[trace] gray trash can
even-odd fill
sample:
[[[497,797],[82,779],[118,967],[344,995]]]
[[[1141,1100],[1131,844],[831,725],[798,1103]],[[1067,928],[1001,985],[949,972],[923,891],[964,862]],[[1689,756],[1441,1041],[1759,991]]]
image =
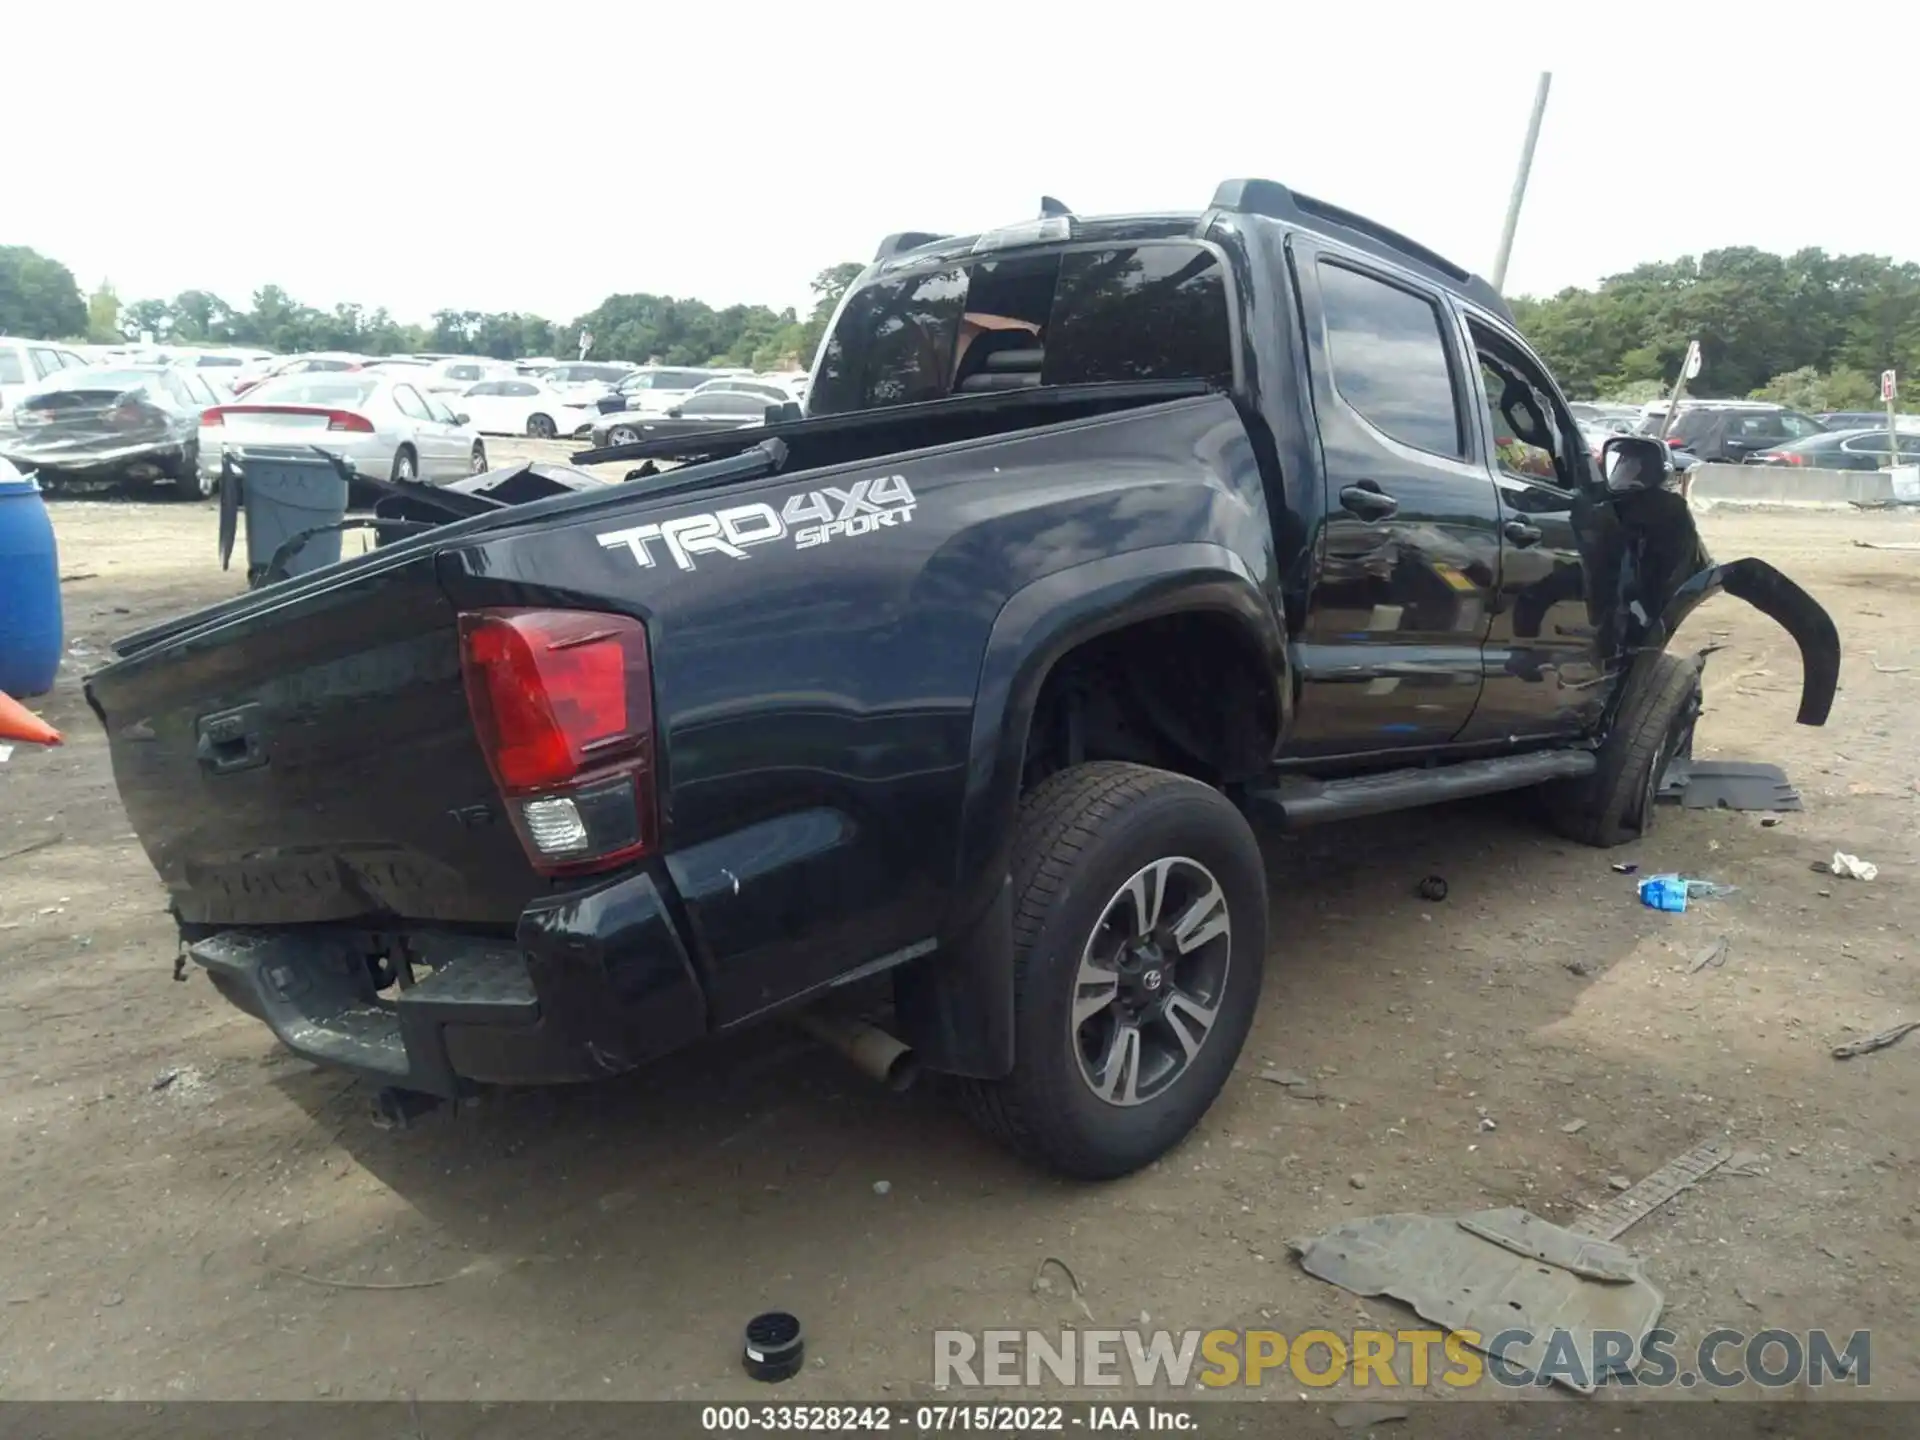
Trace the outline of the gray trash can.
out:
[[[288,576],[304,574],[340,561],[343,537],[339,528],[348,511],[349,481],[333,458],[312,449],[250,447],[228,453],[240,483],[241,508],[245,516],[249,584],[263,584],[276,556],[289,541],[308,532],[319,531],[283,558],[280,569]]]

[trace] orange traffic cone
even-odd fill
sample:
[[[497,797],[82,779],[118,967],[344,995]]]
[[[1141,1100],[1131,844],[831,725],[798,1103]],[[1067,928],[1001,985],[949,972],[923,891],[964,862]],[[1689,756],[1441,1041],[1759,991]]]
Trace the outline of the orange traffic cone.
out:
[[[61,735],[20,704],[4,693],[0,691],[0,741],[13,741],[52,746],[63,744]]]

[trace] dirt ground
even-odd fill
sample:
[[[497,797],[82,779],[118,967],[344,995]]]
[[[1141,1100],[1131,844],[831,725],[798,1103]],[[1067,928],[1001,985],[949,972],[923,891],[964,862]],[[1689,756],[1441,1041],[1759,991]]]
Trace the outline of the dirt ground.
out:
[[[370,1124],[367,1090],[292,1058],[197,976],[178,985],[164,896],[126,822],[78,682],[116,634],[238,590],[242,576],[216,568],[213,507],[125,499],[56,501],[71,656],[43,710],[69,737],[62,750],[14,749],[0,782],[0,1395],[51,1398],[769,1398],[738,1371],[739,1328],[756,1311],[792,1309],[808,1326],[810,1365],[781,1401],[926,1395],[934,1328],[1103,1326],[1312,1328],[1412,1323],[1393,1303],[1364,1302],[1300,1273],[1284,1242],[1367,1213],[1520,1205],[1565,1222],[1702,1140],[1721,1135],[1760,1158],[1717,1173],[1630,1231],[1683,1337],[1716,1327],[1874,1330],[1873,1390],[1917,1399],[1920,1036],[1846,1062],[1831,1047],[1920,1012],[1919,763],[1912,748],[1920,686],[1920,554],[1856,548],[1856,538],[1920,539],[1920,523],[1878,515],[1715,512],[1703,521],[1713,550],[1781,563],[1830,607],[1848,644],[1841,697],[1827,729],[1792,724],[1800,672],[1790,641],[1751,610],[1721,599],[1695,615],[1687,638],[1719,636],[1697,754],[1783,763],[1807,806],[1769,826],[1756,814],[1664,811],[1656,834],[1620,853],[1587,851],[1548,837],[1509,799],[1272,839],[1273,950],[1261,1014],[1233,1082],[1196,1137],[1144,1174],[1100,1188],[1054,1183],[1007,1159],[928,1092],[888,1095],[778,1030],[592,1089],[494,1094],[397,1133]],[[1641,908],[1618,860],[1714,878],[1738,892],[1673,916]],[[1809,871],[1839,848],[1880,866],[1871,884]],[[1071,1265],[1086,1301],[1031,1284],[1046,1255]],[[1259,1078],[1273,1066],[1314,1076],[1318,1099]],[[1726,962],[1689,974],[1691,957],[1724,934]],[[1450,883],[1443,903],[1414,895],[1430,872]]]

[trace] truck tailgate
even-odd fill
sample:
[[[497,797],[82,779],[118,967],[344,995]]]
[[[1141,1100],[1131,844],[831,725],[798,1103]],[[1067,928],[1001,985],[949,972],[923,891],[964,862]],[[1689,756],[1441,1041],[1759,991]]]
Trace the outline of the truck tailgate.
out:
[[[435,581],[430,549],[280,597],[270,594],[114,663],[89,679],[88,694],[108,733],[115,778],[134,828],[187,923],[226,926],[394,918],[508,925],[546,884],[531,868],[508,822],[473,729],[462,683],[455,612]]]

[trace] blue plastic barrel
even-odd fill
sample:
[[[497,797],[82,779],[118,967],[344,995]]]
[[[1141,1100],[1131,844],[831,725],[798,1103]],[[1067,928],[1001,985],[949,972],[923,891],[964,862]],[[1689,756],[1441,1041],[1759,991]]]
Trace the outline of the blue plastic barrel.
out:
[[[0,691],[18,699],[43,694],[52,688],[63,650],[63,622],[57,549],[53,530],[36,481],[0,459]]]

